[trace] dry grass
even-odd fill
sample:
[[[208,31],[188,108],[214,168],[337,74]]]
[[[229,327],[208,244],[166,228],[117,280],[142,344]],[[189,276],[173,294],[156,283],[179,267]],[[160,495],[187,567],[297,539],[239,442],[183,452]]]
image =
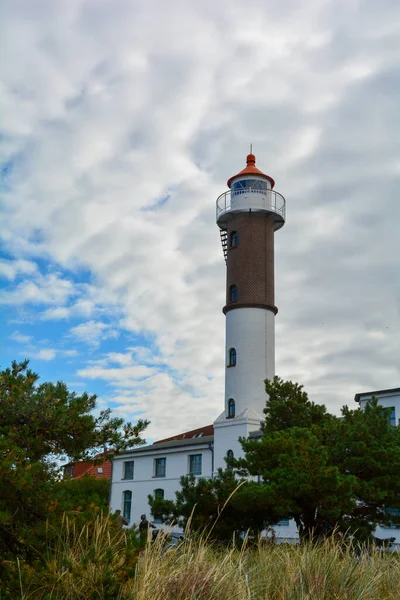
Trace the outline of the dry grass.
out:
[[[42,570],[40,584],[22,586],[20,598],[26,600],[78,600],[101,599],[134,600],[378,600],[398,600],[400,596],[400,556],[396,553],[385,553],[375,550],[359,554],[350,546],[330,540],[320,544],[302,546],[259,544],[250,550],[245,543],[241,550],[215,548],[204,537],[196,538],[190,536],[176,549],[165,550],[166,537],[159,536],[154,544],[150,544],[139,554],[133,549],[125,532],[115,527],[111,527],[107,518],[99,517],[81,529],[66,519],[57,544]]]

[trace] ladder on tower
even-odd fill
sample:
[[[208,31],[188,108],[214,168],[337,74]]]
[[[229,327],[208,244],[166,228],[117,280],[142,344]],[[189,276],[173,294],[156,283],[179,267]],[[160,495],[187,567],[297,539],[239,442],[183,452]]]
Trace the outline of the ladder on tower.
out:
[[[220,229],[220,234],[222,247],[224,256],[225,262],[227,262],[227,231],[222,229]]]

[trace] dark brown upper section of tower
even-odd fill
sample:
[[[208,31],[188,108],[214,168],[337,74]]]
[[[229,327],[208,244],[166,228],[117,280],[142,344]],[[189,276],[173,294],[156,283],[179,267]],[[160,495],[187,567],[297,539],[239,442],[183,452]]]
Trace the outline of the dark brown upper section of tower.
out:
[[[253,307],[268,309],[276,313],[277,309],[274,303],[274,223],[264,214],[246,212],[230,213],[227,225],[227,279],[226,302],[224,313],[236,308]],[[236,301],[231,299],[232,286],[236,286]],[[232,235],[236,232],[237,245],[232,248]]]

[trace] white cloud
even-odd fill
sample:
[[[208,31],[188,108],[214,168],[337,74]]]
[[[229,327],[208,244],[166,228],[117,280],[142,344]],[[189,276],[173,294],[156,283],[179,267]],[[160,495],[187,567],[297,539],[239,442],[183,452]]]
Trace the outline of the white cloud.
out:
[[[42,274],[38,273],[34,278],[24,280],[19,283],[14,289],[3,291],[0,297],[0,301],[4,304],[18,305],[29,304],[64,304],[69,298],[75,294],[73,283],[56,273]]]
[[[15,280],[16,277],[20,275],[24,275],[28,274],[31,275],[37,271],[37,266],[34,262],[22,259],[13,260],[3,259],[0,258],[0,276],[10,280]]]
[[[9,339],[18,343],[24,344],[28,344],[32,341],[32,336],[30,336],[23,334],[18,331],[14,331],[9,337]]]
[[[15,162],[4,199],[2,230],[7,251],[25,262],[40,258],[70,270],[71,277],[20,272],[28,277],[5,293],[2,301],[15,305],[47,306],[38,320],[85,319],[69,333],[93,347],[122,330],[133,336],[126,349],[102,364],[81,366],[116,392],[126,412],[141,405],[163,436],[177,426],[166,412],[177,414],[182,425],[200,425],[218,415],[223,405],[224,349],[224,266],[214,215],[214,202],[229,176],[242,168],[249,142],[253,142],[259,167],[271,174],[287,200],[287,226],[276,235],[277,373],[304,383],[314,399],[335,410],[360,390],[398,385],[400,340],[397,229],[400,213],[397,197],[399,145],[395,128],[400,98],[399,67],[400,4],[387,0],[362,4],[345,0],[287,2],[252,0],[227,6],[213,2],[137,3],[126,0],[91,2],[87,0],[42,0],[38,7],[6,2],[2,38],[9,47],[13,62],[2,61],[0,100],[4,126],[4,159]],[[73,280],[81,267],[94,281],[86,288]],[[3,271],[12,283],[16,271],[7,264]],[[140,382],[139,364],[153,372]],[[150,350],[145,350],[141,337],[151,340]]]
[[[91,320],[92,321],[85,322],[71,328],[69,332],[69,336],[80,342],[84,342],[90,346],[96,347],[99,346],[101,340],[112,338],[118,338],[119,332],[108,324]]]
[[[32,357],[40,360],[49,361],[53,360],[56,356],[56,350],[52,348],[45,348],[41,349],[35,354]]]

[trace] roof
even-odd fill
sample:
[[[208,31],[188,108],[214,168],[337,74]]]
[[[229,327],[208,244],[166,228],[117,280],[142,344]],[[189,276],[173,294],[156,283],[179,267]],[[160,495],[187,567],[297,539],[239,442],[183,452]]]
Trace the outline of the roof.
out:
[[[139,453],[146,452],[153,452],[157,451],[161,449],[170,449],[188,446],[196,446],[204,444],[208,444],[212,443],[214,439],[214,435],[207,435],[209,436],[195,437],[197,438],[174,439],[166,441],[157,442],[148,446],[140,447],[135,448],[122,453],[118,456],[113,457],[116,459],[127,454]]]
[[[359,402],[362,397],[367,396],[374,396],[387,394],[394,393],[400,393],[400,387],[396,387],[398,388],[393,388],[389,389],[379,390],[368,392],[359,393],[355,394],[354,401]]]
[[[214,428],[212,424],[203,427],[192,430],[173,436],[157,441],[153,444],[160,444],[160,443],[174,440],[191,439],[198,437],[210,436],[214,434]]]
[[[226,185],[230,188],[233,180],[243,175],[256,175],[263,178],[268,180],[271,184],[272,189],[276,183],[273,178],[259,170],[255,165],[256,163],[256,158],[254,154],[251,153],[247,155],[246,163],[246,167],[241,171],[235,175],[229,178]]]
[[[249,438],[252,439],[258,439],[262,437],[263,435],[261,430],[257,430],[249,433]]]

